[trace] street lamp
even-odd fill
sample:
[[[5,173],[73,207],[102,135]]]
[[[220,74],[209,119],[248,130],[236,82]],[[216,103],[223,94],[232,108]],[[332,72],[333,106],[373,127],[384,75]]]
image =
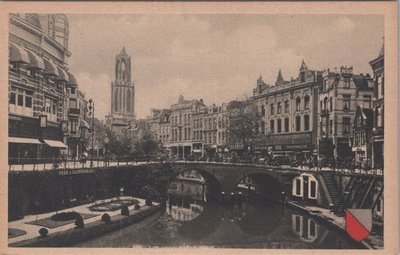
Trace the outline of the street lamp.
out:
[[[107,135],[104,139],[105,149],[106,156],[106,160],[105,161],[107,167],[108,165],[108,148],[109,138]]]
[[[89,116],[90,114],[92,118],[91,129],[91,157],[90,168],[93,168],[93,164],[94,150],[94,101],[91,99],[89,99],[89,107],[88,105],[89,112]]]

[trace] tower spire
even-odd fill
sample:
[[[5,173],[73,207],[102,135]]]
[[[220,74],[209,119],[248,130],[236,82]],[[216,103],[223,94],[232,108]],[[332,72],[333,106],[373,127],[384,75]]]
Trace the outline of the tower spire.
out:
[[[306,64],[305,63],[304,59],[302,59],[302,63],[300,69],[300,71],[307,70],[308,69]]]
[[[279,82],[284,81],[281,71],[281,70],[280,68],[278,74],[277,78],[277,82]]]

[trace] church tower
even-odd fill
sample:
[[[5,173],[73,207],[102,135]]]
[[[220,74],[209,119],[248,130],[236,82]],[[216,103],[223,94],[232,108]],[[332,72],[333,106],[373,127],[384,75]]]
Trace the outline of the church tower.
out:
[[[132,80],[131,69],[131,57],[127,53],[124,46],[122,50],[116,57],[115,70],[115,80],[111,84],[111,114],[110,119],[112,126],[125,126],[129,124],[129,122],[133,121],[135,117],[134,110],[134,102],[135,96],[134,83]]]

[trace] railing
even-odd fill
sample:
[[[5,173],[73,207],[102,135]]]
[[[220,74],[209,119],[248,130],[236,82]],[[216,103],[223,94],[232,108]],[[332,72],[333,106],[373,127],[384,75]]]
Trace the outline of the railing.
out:
[[[258,164],[251,162],[228,162],[185,160],[186,159],[178,160],[175,159],[171,160],[162,160],[159,158],[142,156],[134,158],[130,157],[121,157],[114,160],[94,159],[92,168],[90,166],[90,159],[77,161],[78,160],[65,160],[54,162],[43,162],[27,164],[28,163],[20,164],[9,164],[9,171],[34,171],[57,170],[61,170],[66,169],[70,170],[79,169],[91,169],[110,167],[114,167],[132,165],[155,164],[164,163],[172,164],[176,163],[201,164],[207,164],[241,166],[249,166],[266,169],[274,171],[293,171],[301,173],[302,172],[313,172],[317,173],[323,171],[330,171],[336,174],[342,175],[365,176],[383,176],[383,169],[372,169],[354,168],[350,169],[344,168],[335,168],[323,166],[321,167],[314,165],[301,165],[297,166],[283,165],[278,166],[274,165]]]

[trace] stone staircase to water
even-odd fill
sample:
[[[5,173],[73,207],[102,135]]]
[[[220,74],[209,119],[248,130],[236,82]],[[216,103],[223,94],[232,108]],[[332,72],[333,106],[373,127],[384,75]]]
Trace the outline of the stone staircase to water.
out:
[[[323,171],[325,172],[321,172],[321,175],[324,180],[325,183],[332,201],[335,210],[335,214],[339,214],[343,213],[341,212],[337,209],[342,208],[343,208],[343,201],[342,196],[339,189],[336,184],[333,175],[333,173],[329,171]]]

